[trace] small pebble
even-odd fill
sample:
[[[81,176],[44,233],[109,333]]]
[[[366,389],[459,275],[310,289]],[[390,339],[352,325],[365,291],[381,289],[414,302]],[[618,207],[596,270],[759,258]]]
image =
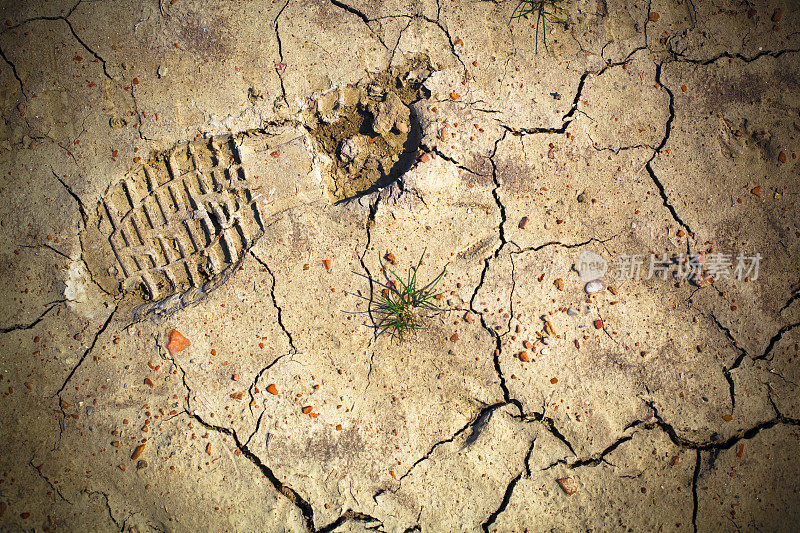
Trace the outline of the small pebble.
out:
[[[570,477],[564,477],[566,478],[561,478],[557,480],[557,482],[566,495],[572,495],[576,493],[578,489],[575,481]]]
[[[170,353],[173,357],[176,353],[184,350],[190,346],[190,341],[179,332],[176,330],[172,330],[169,335],[169,339],[167,348]]]
[[[592,280],[585,284],[584,290],[588,294],[592,294],[600,292],[605,290],[605,284],[600,280]]]
[[[135,449],[131,457],[132,460],[137,460],[140,456],[145,448],[145,443],[138,445]]]
[[[519,223],[519,227],[520,229],[524,229],[528,226],[529,222],[529,218],[526,216],[522,218]]]
[[[539,352],[543,355],[548,355],[550,352],[548,348],[544,348]]]
[[[567,314],[570,316],[576,316],[579,314],[577,310],[571,307],[567,309]]]

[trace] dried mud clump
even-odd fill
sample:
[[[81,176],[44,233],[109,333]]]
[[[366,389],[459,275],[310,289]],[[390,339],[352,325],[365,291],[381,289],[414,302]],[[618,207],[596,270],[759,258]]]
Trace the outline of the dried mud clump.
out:
[[[386,186],[394,181],[411,167],[421,139],[419,122],[409,106],[425,97],[422,84],[434,70],[426,57],[421,56],[408,60],[402,65],[364,79],[357,84],[334,88],[318,96],[306,112],[304,122],[315,144],[317,151],[325,155],[321,163],[327,170],[328,188],[334,199],[339,201],[359,196]]]

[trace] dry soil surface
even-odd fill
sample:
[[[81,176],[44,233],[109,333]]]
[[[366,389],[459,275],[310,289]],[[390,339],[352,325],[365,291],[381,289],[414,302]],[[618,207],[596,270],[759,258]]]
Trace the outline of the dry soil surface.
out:
[[[800,11],[786,0],[552,0],[536,11],[534,2],[461,0],[218,0],[6,0],[0,10],[0,287],[0,530],[83,531],[792,531],[800,521],[800,161]],[[418,288],[444,273],[430,296],[431,309],[408,308],[420,327],[399,337],[381,303],[416,266]]]

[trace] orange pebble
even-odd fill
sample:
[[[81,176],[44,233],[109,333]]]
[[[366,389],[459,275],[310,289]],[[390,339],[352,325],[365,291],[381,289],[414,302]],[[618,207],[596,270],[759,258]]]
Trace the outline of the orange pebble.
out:
[[[139,444],[135,449],[131,457],[132,461],[138,459],[141,455],[145,447],[145,444]]]
[[[169,335],[169,340],[167,348],[171,355],[175,356],[175,353],[182,351],[190,346],[190,341],[179,332],[176,330],[172,330]]]

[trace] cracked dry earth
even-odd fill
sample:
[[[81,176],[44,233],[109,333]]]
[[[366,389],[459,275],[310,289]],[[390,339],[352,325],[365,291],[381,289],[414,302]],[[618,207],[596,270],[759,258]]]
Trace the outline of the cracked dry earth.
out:
[[[546,44],[533,19],[512,19],[516,1],[362,0],[203,2],[196,0],[103,1],[4,1],[0,34],[0,212],[3,304],[0,308],[0,530],[138,531],[548,531],[552,530],[709,531],[794,530],[800,518],[799,286],[800,12],[792,1],[564,0],[564,24],[548,23]],[[575,267],[584,252],[596,253],[611,266],[631,255],[761,254],[761,271],[748,277],[623,279],[611,267],[591,294]],[[425,251],[419,277],[427,283],[446,267],[437,311],[403,342],[374,332],[375,308],[388,268],[405,274]]]

